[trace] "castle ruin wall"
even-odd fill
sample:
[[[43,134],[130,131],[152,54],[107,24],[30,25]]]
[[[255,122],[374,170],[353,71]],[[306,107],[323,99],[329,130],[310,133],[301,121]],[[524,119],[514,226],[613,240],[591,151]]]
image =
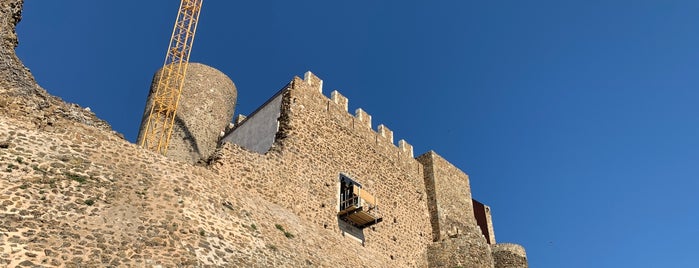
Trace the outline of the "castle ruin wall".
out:
[[[225,147],[236,152],[226,152],[228,156],[217,160],[214,166],[223,175],[231,176],[232,184],[257,191],[274,202],[297,213],[301,220],[320,227],[339,238],[349,233],[343,231],[337,215],[339,175],[344,173],[363,185],[363,190],[370,193],[378,199],[378,211],[383,218],[382,222],[340,241],[347,246],[358,250],[352,258],[372,255],[378,260],[384,260],[396,267],[427,267],[425,253],[432,239],[424,186],[422,165],[403,149],[370,128],[367,123],[348,113],[345,105],[334,101],[321,93],[322,82],[312,74],[306,74],[305,79],[295,78],[283,95],[279,132],[274,146],[265,155],[258,155],[254,161],[242,161],[237,159],[236,154],[252,157],[253,152],[247,151],[237,145]],[[375,266],[371,261],[362,265]],[[409,145],[403,141],[404,149]]]
[[[502,243],[500,244],[496,244],[491,246],[494,260],[495,264],[495,268],[528,268],[528,262],[525,249],[520,245],[508,243]]]
[[[458,236],[447,238],[432,244],[428,247],[427,259],[430,267],[435,268],[469,267],[472,268],[490,268],[494,267],[494,261],[492,256],[491,249],[485,240],[477,226],[468,225],[463,228]]]
[[[403,140],[393,145],[393,132],[381,123],[373,130],[369,113],[362,111],[353,115],[348,113],[348,100],[336,91],[328,98],[322,95],[322,81],[309,72],[301,79],[296,77],[281,94],[277,129],[272,146],[263,154],[229,143],[222,144],[213,154],[208,166],[184,164],[129,143],[83,113],[74,112],[33,84],[36,91],[19,91],[0,80],[0,95],[11,92],[10,104],[48,97],[43,113],[25,105],[16,110],[23,114],[7,112],[14,106],[0,107],[0,164],[7,176],[1,178],[0,229],[8,235],[0,236],[0,248],[7,253],[0,256],[0,263],[9,266],[140,266],[333,267],[527,267],[525,249],[512,243],[488,246],[479,228],[466,217],[452,217],[463,222],[437,242],[432,242],[431,212],[436,211],[435,222],[448,226],[452,223],[439,217],[444,208],[469,200],[468,176],[430,151],[426,165],[414,159],[412,146]],[[379,213],[385,220],[352,236],[362,237],[359,242],[342,230],[337,215],[339,174],[348,174],[379,200]],[[242,125],[244,121],[228,124],[231,116],[211,120],[222,124],[204,126],[218,139],[220,131]],[[10,13],[15,24],[22,1],[0,0],[2,16]],[[35,125],[26,118],[59,113],[78,114],[65,119],[46,117],[44,125]],[[468,195],[445,191],[449,187],[468,190]],[[199,120],[205,110],[185,114]],[[12,40],[13,36],[3,35],[2,40]],[[8,71],[0,68],[1,75],[8,76]],[[222,104],[221,109],[235,108]],[[46,120],[62,120],[53,124]],[[455,203],[448,198],[462,199]]]
[[[474,199],[472,199],[475,217],[478,225],[485,237],[489,245],[490,244],[494,244],[496,243],[490,207]]]
[[[206,159],[214,152],[217,147],[221,132],[225,130],[233,116],[236,103],[237,91],[233,82],[222,72],[206,65],[197,63],[189,63],[175,119],[175,123],[168,148],[166,154],[169,158],[192,164],[202,159]],[[144,138],[144,133],[152,105],[155,90],[163,70],[159,69],[154,76],[149,95],[144,111],[137,141],[140,144]]]
[[[277,107],[276,98],[282,99],[274,143],[268,152],[260,154],[241,145],[225,145],[226,156],[218,158],[213,165],[220,174],[230,177],[234,185],[258,192],[273,202],[296,213],[300,220],[321,227],[332,235],[348,236],[341,242],[354,249],[360,264],[367,265],[360,257],[369,254],[400,267],[447,267],[471,263],[478,267],[493,267],[493,261],[490,247],[475,218],[468,175],[431,150],[417,158],[413,158],[413,146],[403,140],[393,143],[394,133],[383,124],[372,130],[371,115],[360,108],[353,115],[347,112],[349,100],[337,91],[332,91],[330,99],[322,94],[322,81],[310,72],[303,79],[296,77],[275,97],[261,108]],[[337,217],[339,199],[338,195],[340,174],[344,174],[363,185],[363,189],[377,198],[382,222],[365,229],[352,230]],[[491,226],[487,237],[494,239]],[[267,122],[273,122],[274,116],[267,118]],[[362,245],[358,249],[351,245]]]
[[[431,150],[416,159],[425,166],[424,180],[428,197],[430,212],[432,216],[432,226],[438,228],[433,230],[433,241],[439,241],[448,237],[460,234],[470,226],[476,226],[476,224],[471,197],[471,193],[469,179],[468,175]]]

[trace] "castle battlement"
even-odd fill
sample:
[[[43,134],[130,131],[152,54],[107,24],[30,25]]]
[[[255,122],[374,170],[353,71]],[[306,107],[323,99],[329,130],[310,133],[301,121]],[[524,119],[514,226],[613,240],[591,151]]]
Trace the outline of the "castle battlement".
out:
[[[291,90],[298,90],[318,93],[320,103],[317,103],[320,109],[324,108],[331,118],[338,123],[352,130],[359,135],[376,144],[377,149],[387,155],[398,155],[398,157],[408,159],[414,159],[413,146],[403,139],[399,140],[396,145],[394,133],[389,127],[384,124],[379,124],[375,129],[373,128],[372,115],[362,108],[357,108],[353,114],[349,113],[349,99],[343,95],[337,90],[333,90],[328,97],[323,94],[323,81],[309,70],[304,75],[303,79],[297,76],[291,82],[287,88]]]
[[[389,128],[382,124],[380,124],[379,126],[378,124],[377,130],[380,136],[388,141],[388,142],[393,143],[393,130],[392,132]]]
[[[0,245],[6,245],[0,262],[8,266],[92,266],[333,267],[432,267],[527,268],[526,251],[519,245],[494,243],[490,207],[472,199],[468,175],[431,150],[414,159],[412,145],[401,139],[395,144],[395,133],[385,124],[372,125],[372,115],[360,108],[351,114],[348,98],[334,90],[329,98],[323,95],[323,81],[310,72],[291,81],[248,116],[238,116],[232,123],[234,92],[225,87],[212,91],[199,89],[233,83],[226,76],[210,67],[193,65],[190,74],[199,74],[185,86],[183,95],[187,100],[178,109],[179,126],[172,135],[180,144],[164,156],[125,141],[91,114],[76,119],[64,111],[85,111],[55,99],[36,85],[27,71],[27,88],[9,88],[0,99],[13,105],[0,116],[0,165],[8,175],[0,179],[0,186],[7,197],[0,206],[6,208],[0,216],[0,225],[8,234],[0,237]],[[0,65],[9,67],[0,81],[10,86],[24,79],[12,70],[26,71],[19,61],[0,57]],[[0,0],[0,15],[19,19],[23,0]],[[12,33],[17,20],[0,21],[0,28]],[[10,38],[0,48],[8,52],[13,51],[16,40]],[[35,109],[38,102],[47,109]]]
[[[395,133],[385,124],[372,125],[373,116],[362,108],[356,108],[352,114],[349,109],[349,99],[336,90],[331,91],[329,96],[322,94],[323,80],[307,71],[302,78],[297,76],[243,121],[236,119],[236,128],[222,139],[241,147],[226,147],[234,151],[221,159],[224,171],[247,188],[265,189],[261,193],[319,226],[334,228],[364,243],[369,235],[375,241],[367,246],[372,250],[390,252],[390,260],[411,259],[407,253],[396,253],[394,241],[420,246],[435,257],[425,261],[431,263],[451,262],[453,248],[477,253],[487,267],[492,261],[490,243],[495,243],[490,208],[472,199],[468,175],[433,151],[427,152],[416,158],[412,145],[402,139],[395,143]],[[369,193],[381,201],[380,210],[384,221],[367,232],[339,223],[335,226],[338,204],[338,174],[350,174]],[[279,172],[273,174],[285,174],[286,180],[294,185],[293,195],[280,195],[276,188],[279,184],[274,175],[267,172]],[[303,162],[299,165],[278,165],[287,161],[292,163]],[[239,171],[260,173],[253,176]],[[238,181],[241,176],[255,178]],[[268,154],[273,147],[277,153]],[[478,247],[464,247],[474,243]],[[477,214],[474,209],[474,203],[478,210]]]

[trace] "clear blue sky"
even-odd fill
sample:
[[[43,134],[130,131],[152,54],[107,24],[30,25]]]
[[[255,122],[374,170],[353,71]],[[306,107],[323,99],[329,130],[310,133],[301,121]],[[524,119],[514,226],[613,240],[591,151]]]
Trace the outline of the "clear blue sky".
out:
[[[492,206],[497,241],[522,243],[527,249],[531,267],[696,267],[696,243],[699,239],[699,105],[699,1],[558,1],[318,1],[205,1],[191,61],[206,63],[227,73],[238,86],[238,113],[249,114],[295,75],[311,70],[324,79],[325,93],[337,88],[350,99],[350,110],[362,107],[374,116],[374,126],[383,123],[395,131],[396,140],[403,138],[415,146],[416,155],[432,149],[469,173],[475,198]],[[135,140],[152,73],[162,65],[179,0],[67,1],[28,1],[18,30],[20,37],[19,55],[48,92],[91,109],[131,140]]]

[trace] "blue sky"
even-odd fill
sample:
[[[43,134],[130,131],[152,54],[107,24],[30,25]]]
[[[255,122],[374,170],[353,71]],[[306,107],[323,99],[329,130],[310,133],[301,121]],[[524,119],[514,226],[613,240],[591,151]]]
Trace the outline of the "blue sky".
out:
[[[230,76],[239,90],[237,113],[249,114],[295,75],[311,70],[323,79],[326,94],[336,88],[350,99],[350,109],[363,108],[373,116],[374,126],[384,123],[395,132],[396,140],[405,139],[415,146],[416,155],[433,149],[469,174],[475,198],[493,207],[496,238],[499,242],[515,242],[526,246],[531,267],[696,267],[695,243],[699,238],[699,179],[699,106],[695,105],[699,97],[699,1],[409,1],[205,1],[191,60],[214,66]],[[162,64],[179,1],[106,1],[60,1],[27,1],[18,31],[20,35],[19,55],[45,89],[67,101],[89,107],[130,140],[135,140],[152,75]]]

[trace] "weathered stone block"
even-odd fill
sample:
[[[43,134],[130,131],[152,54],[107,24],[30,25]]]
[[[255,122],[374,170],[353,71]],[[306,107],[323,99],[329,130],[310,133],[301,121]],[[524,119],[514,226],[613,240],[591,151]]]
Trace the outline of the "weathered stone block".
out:
[[[493,258],[495,263],[495,268],[528,268],[528,262],[525,249],[520,245],[508,243],[497,244],[491,245]]]

